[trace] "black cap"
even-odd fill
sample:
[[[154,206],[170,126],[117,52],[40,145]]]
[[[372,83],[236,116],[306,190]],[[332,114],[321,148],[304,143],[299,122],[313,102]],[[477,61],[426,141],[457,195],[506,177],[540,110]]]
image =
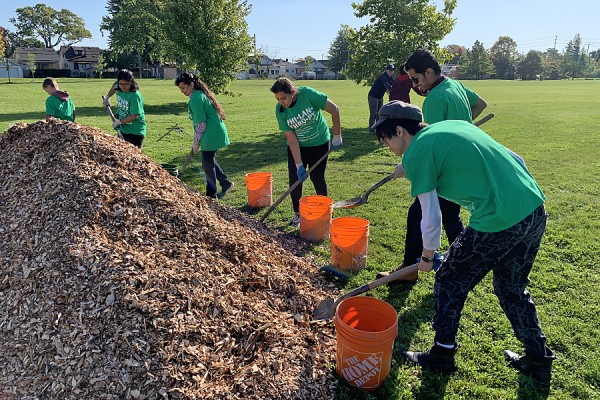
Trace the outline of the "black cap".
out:
[[[389,70],[395,70],[394,64],[388,64],[386,69]]]

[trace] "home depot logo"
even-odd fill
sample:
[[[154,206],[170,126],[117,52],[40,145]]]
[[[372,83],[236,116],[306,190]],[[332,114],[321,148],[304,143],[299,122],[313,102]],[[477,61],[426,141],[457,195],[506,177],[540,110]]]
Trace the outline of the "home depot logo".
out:
[[[367,388],[371,387],[375,387],[379,385],[381,366],[383,358],[383,352],[373,353],[363,353],[355,352],[355,354],[343,360],[344,366],[341,371],[342,376],[351,384],[357,387],[363,387]],[[368,385],[373,379],[375,378],[374,382]]]

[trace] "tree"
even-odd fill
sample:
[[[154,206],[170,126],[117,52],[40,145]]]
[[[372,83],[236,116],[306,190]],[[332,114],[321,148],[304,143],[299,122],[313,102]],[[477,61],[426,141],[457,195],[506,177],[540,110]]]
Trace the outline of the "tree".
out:
[[[347,66],[351,57],[349,35],[354,31],[349,25],[341,25],[341,29],[339,30],[335,39],[330,45],[329,53],[329,68],[336,73],[348,68]]]
[[[496,77],[500,79],[509,79],[511,80],[515,78],[514,74],[516,66],[516,60],[518,59],[517,44],[510,36],[500,36],[498,39],[490,49],[491,60],[495,68]]]
[[[8,45],[8,36],[7,38],[8,32],[5,28],[0,26],[0,53],[4,54],[4,52]]]
[[[98,60],[96,65],[95,66],[95,73],[97,73],[99,78],[101,79],[105,68],[106,68],[106,63],[104,57],[104,56],[101,52],[98,57]]]
[[[494,72],[494,68],[490,58],[489,54],[485,49],[482,43],[476,40],[471,50],[468,51],[461,69],[462,74],[478,79],[482,79],[484,75],[490,74]]]
[[[309,55],[305,57],[304,60],[306,66],[306,70],[308,71],[312,71],[313,69],[313,65],[316,60],[315,58],[310,55]]]
[[[234,78],[237,73],[247,67],[247,58],[252,50],[252,39],[247,31],[247,24],[245,18],[249,15],[251,8],[245,0],[172,0],[165,3],[163,15],[164,33],[171,43],[171,55],[180,57],[183,64],[195,69],[203,81],[216,93],[222,92],[225,88]]]
[[[44,4],[38,4],[32,7],[30,6],[16,9],[17,17],[9,20],[17,29],[16,33],[19,37],[34,39],[38,37],[43,41],[46,48],[52,48],[62,43],[68,45],[79,42],[85,38],[92,38],[91,34],[85,27],[83,19],[70,11],[65,9],[58,11]]]
[[[560,72],[559,68],[562,63],[562,56],[557,50],[553,48],[549,48],[542,55],[542,61],[544,68],[544,76],[550,79],[556,80],[560,78]]]
[[[5,60],[6,71],[7,70],[8,81],[10,84],[10,63],[9,59],[13,54],[15,50],[15,45],[11,42],[11,38],[8,32],[5,28],[0,27],[0,49],[2,49],[2,55]]]
[[[28,65],[30,73],[31,73],[32,81],[34,81],[35,73],[37,69],[36,60],[35,54],[31,53],[28,53],[27,56],[27,61],[26,61]]]
[[[464,58],[468,50],[462,46],[458,45],[449,45],[445,47],[444,46],[443,51],[449,54],[451,58],[448,62],[448,64],[457,65],[461,65]]]
[[[155,0],[108,0],[106,7],[109,15],[103,17],[100,26],[101,31],[108,31],[108,43],[112,53],[111,58],[117,60],[121,54],[139,55],[139,59],[147,61],[163,61],[168,53],[168,49],[172,47],[165,34],[159,3]]]
[[[585,53],[581,47],[581,38],[579,34],[576,34],[573,40],[569,41],[565,49],[563,57],[563,64],[562,62],[563,69],[566,75],[574,79],[574,78],[582,76],[583,72],[586,67],[586,57]]]
[[[439,43],[454,27],[455,21],[451,16],[457,4],[457,0],[443,0],[444,8],[438,12],[437,6],[428,0],[365,0],[362,4],[352,3],[357,18],[368,17],[370,22],[356,31],[349,32],[350,48],[352,55],[349,65],[349,77],[359,83],[372,83],[390,61],[401,65],[417,48],[427,48],[441,55],[439,48]]]
[[[522,61],[518,65],[517,69],[517,73],[520,75],[522,80],[534,80],[541,75],[544,70],[542,59],[542,53],[534,50],[530,50]]]

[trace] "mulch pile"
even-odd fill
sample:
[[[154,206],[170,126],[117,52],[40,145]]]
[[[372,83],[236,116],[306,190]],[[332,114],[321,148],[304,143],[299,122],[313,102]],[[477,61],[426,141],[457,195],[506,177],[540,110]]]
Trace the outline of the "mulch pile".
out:
[[[310,316],[320,298],[335,295],[334,289],[319,276],[316,266],[297,256],[302,244],[294,238],[268,228],[243,213],[206,198],[167,173],[136,148],[100,130],[65,122],[16,124],[0,137],[0,397],[22,399],[334,399],[338,381],[330,367],[334,363],[335,339],[331,325],[310,324]]]

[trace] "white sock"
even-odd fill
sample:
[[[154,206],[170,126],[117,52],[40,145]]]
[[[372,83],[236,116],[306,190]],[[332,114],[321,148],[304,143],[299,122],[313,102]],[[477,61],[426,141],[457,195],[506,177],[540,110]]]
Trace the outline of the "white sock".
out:
[[[436,341],[436,345],[447,349],[452,349],[456,346],[453,344],[451,345],[447,344],[443,344]]]

